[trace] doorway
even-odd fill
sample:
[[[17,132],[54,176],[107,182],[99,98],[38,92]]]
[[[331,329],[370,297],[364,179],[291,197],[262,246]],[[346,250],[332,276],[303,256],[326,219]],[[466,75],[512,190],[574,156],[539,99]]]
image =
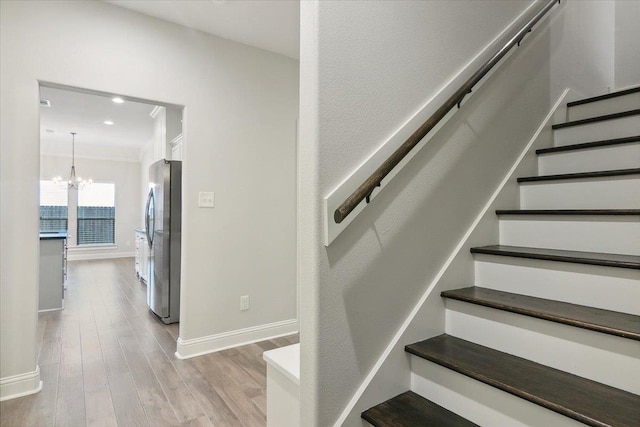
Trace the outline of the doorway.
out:
[[[119,259],[140,256],[145,260],[149,253],[138,243],[136,230],[144,230],[144,207],[149,186],[149,165],[160,159],[182,160],[182,117],[183,107],[134,98],[118,94],[106,93],[48,83],[40,83],[40,199],[39,208],[41,249],[44,239],[64,238],[62,277],[63,284],[67,279],[67,260]],[[40,295],[47,295],[42,286],[54,289],[54,299],[62,297],[63,301],[45,304],[40,310],[64,307],[64,290],[59,294],[56,284],[46,284],[50,274],[41,274]],[[135,267],[138,274],[142,268],[141,263]],[[137,274],[145,280],[148,275]]]

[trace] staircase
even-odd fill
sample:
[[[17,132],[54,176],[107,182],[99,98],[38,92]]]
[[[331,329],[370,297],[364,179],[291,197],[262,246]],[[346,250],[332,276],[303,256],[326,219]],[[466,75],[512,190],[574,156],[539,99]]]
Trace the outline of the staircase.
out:
[[[521,210],[498,210],[500,245],[471,248],[475,265],[475,286],[442,292],[446,307],[446,334],[405,346],[411,358],[411,390],[365,411],[361,417],[374,426],[568,426],[584,424],[594,426],[640,426],[640,87],[567,104],[568,122],[553,125],[554,147],[537,150],[539,176],[519,178]]]

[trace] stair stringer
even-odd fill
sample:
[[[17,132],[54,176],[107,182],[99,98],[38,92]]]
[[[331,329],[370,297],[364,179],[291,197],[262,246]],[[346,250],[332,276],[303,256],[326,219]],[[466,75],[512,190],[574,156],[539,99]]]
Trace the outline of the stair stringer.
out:
[[[519,207],[519,187],[515,178],[519,176],[537,175],[537,158],[534,150],[554,145],[551,124],[565,120],[567,115],[566,102],[580,98],[579,93],[568,88],[563,91],[511,167],[467,230],[407,317],[343,411],[334,426],[362,426],[367,424],[361,419],[361,412],[410,389],[411,383],[411,360],[404,348],[406,344],[422,340],[445,333],[445,304],[440,296],[441,292],[459,287],[461,283],[474,283],[474,260],[469,248],[498,240],[499,228],[495,213],[495,209],[513,209]]]

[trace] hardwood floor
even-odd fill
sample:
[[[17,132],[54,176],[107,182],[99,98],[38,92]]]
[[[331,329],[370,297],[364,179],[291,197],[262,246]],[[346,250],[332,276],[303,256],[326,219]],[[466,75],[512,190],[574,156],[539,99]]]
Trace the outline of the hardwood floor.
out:
[[[41,339],[39,362],[44,387],[40,393],[0,403],[0,425],[5,426],[226,426],[266,426],[266,367],[262,357],[263,351],[299,342],[296,335],[261,342],[181,361],[174,356],[179,325],[164,325],[149,312],[146,303],[146,286],[135,279],[133,259],[69,262],[69,273],[64,310],[39,314],[38,335]]]

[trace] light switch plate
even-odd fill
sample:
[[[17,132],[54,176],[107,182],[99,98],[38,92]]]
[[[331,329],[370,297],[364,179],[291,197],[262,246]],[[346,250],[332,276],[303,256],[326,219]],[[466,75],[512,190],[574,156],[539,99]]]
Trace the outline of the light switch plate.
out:
[[[198,206],[200,207],[213,208],[215,205],[215,197],[214,192],[199,192]]]

